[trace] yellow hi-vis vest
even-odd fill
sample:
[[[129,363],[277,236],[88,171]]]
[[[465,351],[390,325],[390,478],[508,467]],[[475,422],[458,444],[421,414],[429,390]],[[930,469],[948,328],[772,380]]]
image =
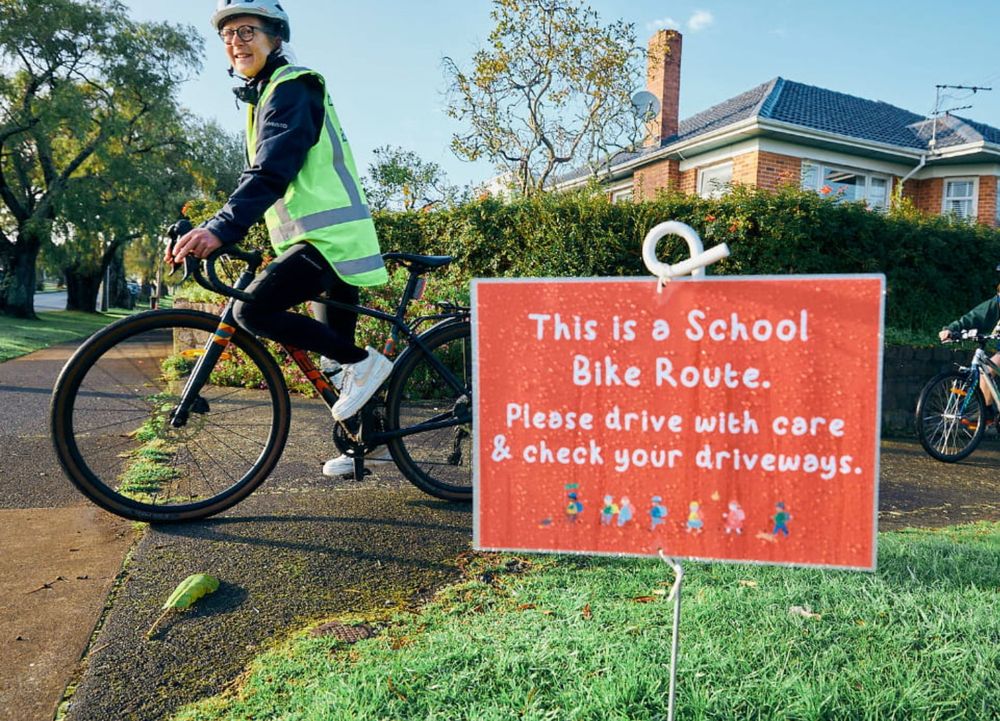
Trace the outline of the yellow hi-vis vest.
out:
[[[273,247],[280,254],[296,243],[308,242],[316,247],[345,282],[357,286],[369,286],[387,283],[388,277],[382,258],[375,229],[350,149],[326,89],[325,80],[316,72],[303,67],[284,66],[277,69],[255,106],[248,106],[246,139],[249,163],[254,164],[257,141],[255,125],[278,84],[308,74],[319,80],[324,90],[326,113],[324,127],[317,142],[308,152],[304,165],[281,199],[265,212],[265,220]]]

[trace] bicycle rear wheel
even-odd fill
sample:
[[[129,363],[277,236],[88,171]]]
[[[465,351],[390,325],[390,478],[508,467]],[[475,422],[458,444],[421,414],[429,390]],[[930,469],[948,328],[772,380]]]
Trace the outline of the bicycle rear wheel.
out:
[[[986,422],[984,399],[975,379],[971,374],[951,371],[939,374],[926,384],[919,397],[915,416],[917,433],[921,443],[927,453],[937,460],[945,462],[955,462],[963,459],[972,453],[981,441],[984,434]]]
[[[472,365],[470,325],[466,322],[451,322],[436,327],[421,336],[429,355],[437,359],[449,372],[451,379],[432,363],[428,355],[411,346],[402,357],[390,380],[387,396],[387,431],[408,429],[408,435],[391,439],[387,445],[396,464],[407,479],[426,493],[445,500],[468,501],[472,496]]]
[[[193,369],[219,322],[219,317],[194,311],[176,310],[142,313],[112,324],[85,342],[67,363],[56,384],[51,405],[51,429],[57,457],[72,482],[93,502],[113,513],[134,520],[154,522],[182,521],[208,517],[238,503],[266,478],[280,458],[289,429],[290,405],[284,380],[273,358],[255,338],[237,329],[199,394],[185,426],[174,428],[169,421]]]

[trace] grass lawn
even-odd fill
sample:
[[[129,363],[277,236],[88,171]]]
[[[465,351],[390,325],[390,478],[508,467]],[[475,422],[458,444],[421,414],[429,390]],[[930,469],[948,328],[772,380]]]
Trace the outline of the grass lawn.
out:
[[[37,320],[25,320],[0,316],[0,363],[62,342],[85,338],[110,323],[133,312],[121,309],[113,309],[108,313],[96,314],[68,311],[40,312]]]
[[[329,636],[313,637],[303,632],[257,660],[236,690],[180,711],[177,721],[393,719],[540,719],[647,720],[667,718],[672,603],[665,598],[672,574],[660,561],[490,554],[465,557],[466,580],[441,591],[432,603],[414,612],[399,612],[382,621],[379,636],[350,645]],[[753,566],[687,564],[678,681],[677,719],[855,720],[997,719],[1000,693],[1000,524],[982,523],[949,529],[882,533],[876,574]]]

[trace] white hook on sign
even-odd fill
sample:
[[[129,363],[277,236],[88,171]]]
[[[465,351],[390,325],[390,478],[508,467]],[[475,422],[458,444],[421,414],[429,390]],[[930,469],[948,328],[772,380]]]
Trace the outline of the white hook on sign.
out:
[[[642,251],[643,261],[650,272],[660,279],[659,289],[662,293],[663,284],[674,277],[690,274],[695,277],[702,277],[705,273],[705,267],[730,255],[730,251],[726,243],[721,243],[705,251],[700,237],[692,227],[678,221],[669,221],[658,224],[650,230],[643,242]],[[656,257],[656,247],[658,240],[669,234],[678,235],[685,239],[690,251],[690,258],[673,265],[661,262]]]

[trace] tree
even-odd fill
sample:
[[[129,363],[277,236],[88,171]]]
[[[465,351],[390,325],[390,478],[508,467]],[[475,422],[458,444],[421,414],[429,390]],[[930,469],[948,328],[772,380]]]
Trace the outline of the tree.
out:
[[[639,81],[644,51],[636,46],[634,26],[620,20],[605,26],[584,0],[494,0],[491,15],[495,23],[487,45],[474,54],[472,71],[464,73],[450,57],[444,60],[450,95],[448,115],[470,125],[468,132],[453,135],[452,149],[460,158],[471,160],[486,158],[516,178],[516,188],[526,194],[543,190],[561,170],[587,165],[595,172],[610,153],[633,145],[644,135],[643,121],[633,111],[629,97]]]
[[[374,150],[375,161],[369,165],[367,175],[363,180],[369,204],[373,209],[417,210],[427,208],[438,203],[455,201],[458,196],[458,189],[448,183],[446,174],[437,163],[422,160],[416,153],[401,148],[387,145]]]
[[[0,284],[0,313],[33,318],[34,270],[40,249],[51,240],[53,224],[59,218],[68,194],[79,190],[79,197],[98,197],[90,186],[94,181],[95,155],[111,144],[135,136],[148,116],[176,106],[176,84],[198,66],[200,43],[194,30],[165,23],[134,23],[125,14],[124,6],[116,0],[0,0],[0,247],[0,265],[7,270]],[[87,211],[93,220],[102,217],[99,208],[91,205]],[[151,146],[164,139],[145,138]]]

